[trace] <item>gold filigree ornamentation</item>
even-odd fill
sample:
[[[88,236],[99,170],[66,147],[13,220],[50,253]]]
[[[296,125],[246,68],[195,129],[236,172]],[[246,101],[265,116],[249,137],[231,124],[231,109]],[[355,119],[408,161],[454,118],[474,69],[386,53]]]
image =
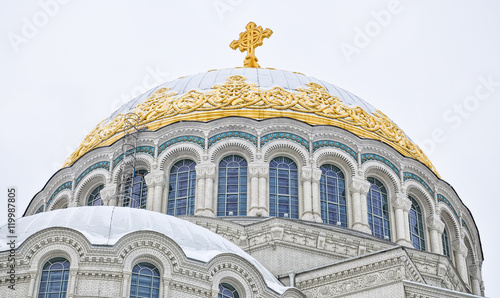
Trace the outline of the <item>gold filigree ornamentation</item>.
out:
[[[246,77],[236,75],[228,78],[226,82],[213,86],[211,90],[205,92],[191,91],[179,96],[167,88],[162,88],[156,91],[144,102],[138,105],[131,111],[139,116],[139,121],[151,130],[155,130],[172,123],[179,121],[206,121],[231,116],[238,116],[256,119],[265,119],[279,117],[290,117],[314,125],[330,125],[340,127],[352,132],[360,137],[379,140],[391,146],[404,155],[419,160],[437,174],[435,168],[419,147],[410,141],[403,132],[384,114],[378,110],[371,114],[359,107],[351,107],[342,102],[338,97],[332,95],[321,85],[311,82],[293,92],[277,87],[267,90],[261,89],[257,84],[246,82]],[[87,136],[79,147],[66,161],[64,166],[69,166],[85,153],[97,147],[110,145],[124,135],[124,115],[120,114],[109,121],[103,121]]]

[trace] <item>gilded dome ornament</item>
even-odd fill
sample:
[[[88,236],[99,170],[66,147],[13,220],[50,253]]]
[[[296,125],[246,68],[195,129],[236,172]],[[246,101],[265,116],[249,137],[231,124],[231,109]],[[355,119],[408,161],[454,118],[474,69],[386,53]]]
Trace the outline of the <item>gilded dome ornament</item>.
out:
[[[244,67],[259,68],[261,67],[257,62],[258,60],[255,55],[255,48],[262,45],[264,38],[269,38],[273,33],[272,29],[266,28],[264,31],[261,26],[257,26],[254,22],[249,22],[246,27],[246,31],[241,33],[239,39],[231,41],[230,47],[234,50],[238,49],[242,52],[246,51],[247,55],[244,61]]]
[[[266,119],[278,117],[289,117],[313,125],[333,125],[347,130],[360,137],[373,139],[381,141],[389,145],[405,156],[419,160],[439,176],[434,166],[418,146],[408,139],[403,131],[383,113],[377,110],[372,114],[357,106],[350,106],[346,104],[339,98],[329,93],[326,88],[314,82],[310,82],[294,91],[290,91],[281,87],[274,87],[268,90],[263,89],[256,83],[248,82],[244,76],[234,75],[227,78],[225,83],[213,85],[208,91],[202,92],[193,90],[181,95],[167,88],[161,88],[156,91],[146,100],[135,107],[131,112],[135,113],[138,117],[137,121],[151,130],[156,130],[166,125],[180,121],[207,121],[232,116],[237,116],[255,119]],[[95,148],[112,144],[124,136],[127,131],[124,125],[125,119],[124,114],[119,114],[112,119],[101,122],[84,140],[77,150],[66,160],[64,166],[69,166],[84,154]]]

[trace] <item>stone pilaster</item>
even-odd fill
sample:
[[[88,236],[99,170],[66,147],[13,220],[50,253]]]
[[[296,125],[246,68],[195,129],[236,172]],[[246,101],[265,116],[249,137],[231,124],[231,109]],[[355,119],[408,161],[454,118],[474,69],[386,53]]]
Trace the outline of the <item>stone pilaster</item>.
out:
[[[312,169],[312,213],[314,217],[313,221],[322,223],[323,221],[321,217],[321,208],[320,187],[320,181],[322,173],[321,169]]]
[[[411,202],[404,193],[398,193],[392,198],[391,202],[395,213],[396,238],[396,243],[408,247],[412,247],[410,236],[409,223],[408,219],[409,213],[408,213],[411,207]]]
[[[156,171],[150,173],[145,176],[146,183],[148,187],[148,200],[146,204],[146,209],[158,212],[161,212],[162,202],[163,189],[166,181],[164,171]],[[150,188],[153,192],[151,201],[149,201],[150,196],[149,195]]]
[[[429,228],[430,234],[430,242],[431,252],[439,254],[443,254],[442,241],[442,234],[444,230],[445,226],[445,225],[440,219],[438,215],[434,214],[433,214],[426,219],[427,227]]]
[[[468,249],[464,243],[463,239],[459,238],[460,239],[455,239],[452,244],[452,247],[454,251],[455,258],[457,271],[458,271],[463,281],[467,284],[468,284],[468,275],[467,271],[466,258],[468,253]]]
[[[353,177],[353,178],[350,184],[351,198],[352,204],[351,213],[353,226],[351,227],[355,230],[371,234],[371,231],[368,222],[367,207],[367,203],[366,196],[370,188],[370,183],[361,177]]]
[[[479,266],[479,265],[474,264],[469,266],[469,270],[471,277],[471,286],[473,294],[476,295],[481,296],[481,278],[482,280],[481,274],[481,270]]]
[[[303,167],[301,171],[302,191],[303,191],[302,198],[302,211],[301,220],[307,220],[312,221],[314,220],[312,200],[312,169],[309,167]]]
[[[197,186],[196,195],[196,199],[197,203],[195,203],[196,208],[195,213],[196,215],[211,216],[215,216],[216,209],[216,202],[214,202],[214,181],[216,174],[216,168],[215,164],[209,163],[204,164],[196,165]]]
[[[249,205],[248,216],[257,216],[257,214],[259,210],[259,169],[262,165],[255,163],[250,163],[248,167],[248,173],[250,181],[250,192],[249,196],[248,196],[250,200]]]

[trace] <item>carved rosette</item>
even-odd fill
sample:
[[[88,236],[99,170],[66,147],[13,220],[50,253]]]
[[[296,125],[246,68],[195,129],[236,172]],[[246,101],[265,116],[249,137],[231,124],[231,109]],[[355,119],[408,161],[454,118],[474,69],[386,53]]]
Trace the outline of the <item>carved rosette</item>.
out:
[[[231,116],[241,116],[259,119],[288,116],[312,124],[338,125],[361,137],[379,140],[391,146],[404,155],[419,160],[437,174],[435,168],[420,148],[409,140],[401,129],[396,126],[386,115],[379,111],[371,114],[359,107],[351,107],[344,103],[337,97],[332,95],[322,86],[316,83],[310,82],[304,87],[297,88],[295,92],[287,90],[281,87],[275,87],[268,90],[260,89],[257,84],[246,82],[246,77],[236,75],[228,77],[225,83],[214,85],[210,91],[202,92],[193,90],[179,96],[167,88],[162,88],[154,92],[147,100],[140,104],[132,111],[139,116],[138,122],[142,125],[147,125],[150,130],[154,130],[174,122],[205,119],[210,120]],[[75,152],[66,161],[64,166],[69,166],[85,153],[97,147],[109,145],[123,136],[125,132],[125,115],[119,114],[112,119],[103,121],[90,133],[86,137]]]

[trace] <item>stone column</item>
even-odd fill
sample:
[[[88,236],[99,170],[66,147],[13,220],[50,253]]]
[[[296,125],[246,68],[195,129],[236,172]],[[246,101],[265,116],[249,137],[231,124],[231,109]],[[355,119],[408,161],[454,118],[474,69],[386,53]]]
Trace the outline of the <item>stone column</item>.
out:
[[[203,170],[198,168],[198,166],[196,166],[196,181],[195,202],[195,215],[203,215],[204,208],[205,204],[204,202],[205,198],[205,179],[202,174]]]
[[[392,198],[391,202],[394,209],[395,215],[396,237],[396,242],[402,246],[413,247],[411,242],[408,217],[408,212],[411,207],[411,200],[407,198],[406,194],[402,193],[398,193]]]
[[[312,173],[312,169],[308,167],[303,167],[301,173],[301,178],[303,185],[302,189],[303,193],[302,198],[302,212],[301,219],[304,220],[313,221],[314,217],[312,211],[313,207],[312,206],[312,191],[311,187]]]
[[[430,244],[431,252],[443,255],[442,240],[442,234],[444,230],[445,225],[440,219],[438,215],[434,214],[433,214],[426,219],[427,227],[429,228],[430,232]]]
[[[370,188],[370,183],[361,177],[353,177],[350,186],[352,206],[351,215],[353,224],[352,229],[371,234],[371,231],[368,223],[366,194],[367,194]]]
[[[481,296],[481,270],[479,266],[480,265],[472,265],[470,266],[469,267],[469,271],[471,275],[471,285],[472,291],[474,295]]]
[[[216,212],[216,205],[217,207],[216,201],[214,204],[214,186],[215,172],[216,168],[214,164],[212,164],[207,166],[205,170],[206,171],[205,182],[205,211],[206,215],[211,216],[215,216]]]
[[[259,167],[261,167],[257,164],[251,163],[248,168],[248,173],[250,180],[250,197],[249,195],[250,202],[249,206],[248,216],[257,216],[257,215],[259,208]]]
[[[154,200],[154,183],[148,184],[146,180],[147,189],[146,206],[146,210],[151,210],[153,209],[152,205]],[[132,200],[132,198],[129,199]]]
[[[211,216],[215,216],[214,199],[214,181],[216,174],[216,169],[215,164],[208,163],[206,164],[201,164],[196,166],[197,183],[196,196],[196,208],[195,215]]]
[[[458,271],[463,281],[467,284],[468,284],[468,277],[466,261],[468,250],[466,246],[463,241],[464,240],[460,238],[454,240],[452,245],[454,252],[456,264],[457,271]]]
[[[268,205],[268,189],[269,187],[267,181],[268,183],[269,171],[269,165],[267,164],[261,164],[260,168],[259,169],[259,183],[258,187],[259,191],[259,210],[257,215],[260,216],[265,216],[263,217],[269,216]]]
[[[312,174],[312,212],[314,217],[313,221],[322,223],[323,221],[321,217],[321,208],[320,187],[320,181],[322,173],[321,169],[317,169],[313,169]]]
[[[104,206],[117,206],[118,201],[117,194],[117,184],[113,183],[109,183],[100,191],[101,199],[103,203]]]
[[[148,186],[148,194],[147,198],[146,209],[158,212],[161,212],[162,200],[163,189],[166,180],[164,175],[164,171],[157,171],[149,173],[145,177],[146,183]],[[152,191],[152,195],[150,195],[150,188]]]

